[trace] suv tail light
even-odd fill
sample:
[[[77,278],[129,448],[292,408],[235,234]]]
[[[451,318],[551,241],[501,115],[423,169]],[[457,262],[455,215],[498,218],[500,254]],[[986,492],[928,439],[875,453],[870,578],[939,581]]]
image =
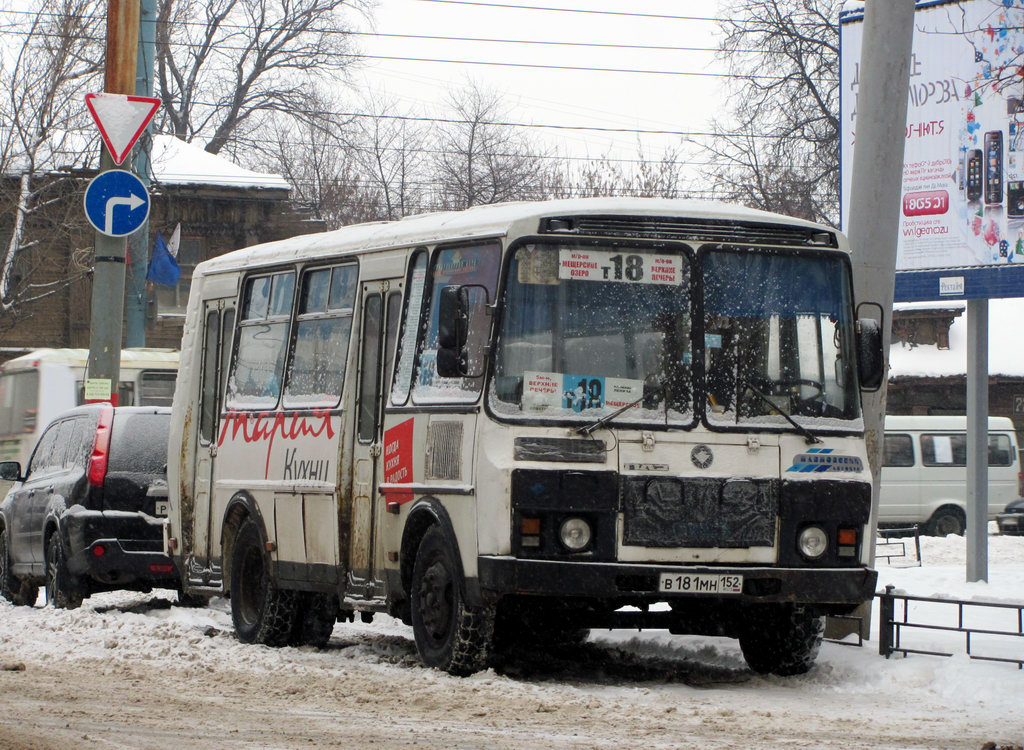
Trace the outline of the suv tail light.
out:
[[[89,484],[94,487],[102,487],[107,470],[110,441],[110,436],[113,414],[113,407],[108,405],[100,409],[93,449],[89,462],[88,475]]]

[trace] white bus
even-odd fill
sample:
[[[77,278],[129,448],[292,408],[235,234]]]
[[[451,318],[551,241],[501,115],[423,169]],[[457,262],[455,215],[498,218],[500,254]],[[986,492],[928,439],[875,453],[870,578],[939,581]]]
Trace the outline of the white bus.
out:
[[[0,461],[17,461],[23,466],[27,466],[33,449],[39,436],[55,416],[84,402],[84,378],[89,352],[84,349],[38,349],[0,364]],[[178,366],[178,351],[169,349],[136,348],[122,350],[118,399],[119,405],[171,405]]]
[[[871,492],[860,408],[860,386],[881,383],[879,326],[855,317],[847,242],[832,229],[767,213],[688,201],[612,198],[497,205],[347,228],[243,249],[202,263],[192,278],[170,443],[168,548],[179,564],[187,594],[229,594],[236,633],[243,642],[323,644],[336,622],[386,611],[411,625],[422,662],[455,674],[469,674],[518,637],[531,643],[581,639],[593,627],[648,627],[737,637],[749,664],[760,672],[795,674],[809,669],[820,645],[823,615],[850,612],[875,591],[867,540]]]

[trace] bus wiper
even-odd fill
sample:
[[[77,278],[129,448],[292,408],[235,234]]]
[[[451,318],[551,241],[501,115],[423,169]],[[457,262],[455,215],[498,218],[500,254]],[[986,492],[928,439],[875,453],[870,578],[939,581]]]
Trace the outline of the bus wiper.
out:
[[[816,436],[809,430],[796,422],[788,413],[776,404],[767,396],[754,386],[748,381],[744,381],[745,390],[749,389],[771,408],[785,418],[797,431],[803,435],[809,444],[822,443],[822,440]]]
[[[660,382],[655,386],[649,386],[645,384],[643,388],[644,392],[642,396],[637,399],[618,408],[609,414],[602,417],[591,424],[580,427],[575,430],[577,434],[589,436],[593,432],[628,410],[638,405],[650,397],[654,391],[660,391],[665,394],[665,384]]]

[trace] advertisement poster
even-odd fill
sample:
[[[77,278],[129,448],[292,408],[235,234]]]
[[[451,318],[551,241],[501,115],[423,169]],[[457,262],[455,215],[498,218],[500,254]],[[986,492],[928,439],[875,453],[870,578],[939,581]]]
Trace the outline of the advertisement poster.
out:
[[[962,0],[958,2],[919,2],[916,9],[907,121],[897,266],[902,271],[1024,264],[1024,38],[1024,3],[1020,0]],[[850,186],[856,139],[856,116],[864,10],[849,8],[840,15],[841,48],[842,228],[848,230]]]

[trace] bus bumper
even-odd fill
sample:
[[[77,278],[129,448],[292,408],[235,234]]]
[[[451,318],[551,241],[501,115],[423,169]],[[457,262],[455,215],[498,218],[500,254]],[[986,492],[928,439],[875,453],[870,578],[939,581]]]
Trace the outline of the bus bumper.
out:
[[[877,583],[877,571],[865,567],[843,568],[748,567],[736,566],[680,566],[624,563],[535,560],[488,556],[478,558],[479,586],[482,594],[548,596],[637,601],[670,601],[676,598],[713,598],[744,603],[784,603],[817,605],[838,610],[857,605],[872,598]],[[672,593],[658,590],[661,574],[700,576],[742,576],[742,591],[738,593],[705,592],[695,593]]]

